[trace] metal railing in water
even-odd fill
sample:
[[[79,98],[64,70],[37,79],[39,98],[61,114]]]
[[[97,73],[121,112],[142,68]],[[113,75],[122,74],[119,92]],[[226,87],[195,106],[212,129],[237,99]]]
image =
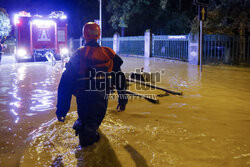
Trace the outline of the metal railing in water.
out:
[[[247,37],[246,51],[246,58],[249,64],[250,62],[250,36]]]
[[[113,49],[113,38],[102,38],[102,46],[105,46]]]
[[[122,54],[139,55],[144,55],[144,36],[134,36],[132,37],[120,37],[119,40],[119,52],[117,53]]]
[[[204,36],[203,49],[203,62],[204,64],[209,63],[216,63],[235,64],[245,62],[245,63],[250,62],[250,57],[249,53],[250,41],[249,37],[232,36],[224,35],[206,35]]]
[[[250,63],[250,36],[242,37],[238,36],[218,35],[204,35],[203,44],[203,60],[202,58],[204,64],[211,63],[222,63],[229,64],[246,63]],[[152,57],[159,57],[176,60],[188,61],[188,50],[189,40],[187,35],[152,35]],[[118,41],[119,41],[119,50],[118,54],[139,55],[144,56],[145,38],[144,36],[135,36],[131,37],[120,37]],[[102,46],[106,46],[113,49],[113,38],[102,38]],[[71,43],[72,43],[72,53],[80,46],[80,39],[73,39]]]
[[[186,35],[178,35],[174,36],[164,35],[153,35],[152,38],[152,56],[157,57],[159,57],[171,59],[184,61],[188,61],[188,36]]]

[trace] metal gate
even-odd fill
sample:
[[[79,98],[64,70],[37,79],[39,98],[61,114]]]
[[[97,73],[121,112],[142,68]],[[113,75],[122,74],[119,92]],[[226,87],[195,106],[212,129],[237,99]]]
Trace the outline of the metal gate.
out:
[[[244,62],[245,63],[250,62],[249,47],[249,43],[250,41],[248,37],[243,38],[243,37],[238,36],[218,35],[205,35],[204,37],[203,50],[203,62],[206,63],[218,63],[235,64]]]
[[[155,57],[159,57],[178,60],[184,61],[188,61],[188,36],[186,35],[153,35],[152,38],[152,56]]]
[[[102,46],[105,46],[113,49],[113,38],[102,38],[101,42],[102,40]]]
[[[144,55],[144,36],[137,36],[133,37],[120,37],[119,40],[119,54],[123,54],[140,55]]]

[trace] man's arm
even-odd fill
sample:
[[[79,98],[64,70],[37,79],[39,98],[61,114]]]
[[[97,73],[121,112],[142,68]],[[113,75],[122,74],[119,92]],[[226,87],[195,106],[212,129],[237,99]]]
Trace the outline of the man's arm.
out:
[[[124,74],[121,70],[121,65],[123,64],[123,60],[117,55],[116,54],[113,60],[113,70],[116,74],[115,83],[116,88],[119,95],[117,110],[120,111],[124,111],[127,103],[128,103],[128,101],[127,96],[125,92],[126,88],[126,79]]]
[[[63,120],[70,108],[71,101],[72,95],[74,90],[77,77],[77,74],[75,66],[74,68],[75,63],[74,56],[66,65],[66,69],[63,73],[60,81],[58,89],[57,108],[56,114],[59,121],[65,121]]]

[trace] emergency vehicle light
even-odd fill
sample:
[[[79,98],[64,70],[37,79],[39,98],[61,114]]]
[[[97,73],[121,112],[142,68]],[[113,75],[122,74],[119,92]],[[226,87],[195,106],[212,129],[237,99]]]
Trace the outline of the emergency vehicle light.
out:
[[[18,16],[23,17],[31,17],[31,14],[30,13],[25,11],[22,11],[18,13]]]
[[[66,15],[63,15],[59,18],[63,20],[67,19],[67,16]]]
[[[39,27],[47,27],[57,24],[52,20],[34,20],[33,19],[32,24],[34,24]]]
[[[69,51],[67,48],[63,48],[59,51],[61,51],[61,54],[66,55],[70,52]]]
[[[22,57],[26,56],[27,53],[25,49],[18,49],[18,50],[17,52],[18,56]]]
[[[20,15],[16,14],[14,16],[14,25],[16,25],[20,23],[19,16]]]

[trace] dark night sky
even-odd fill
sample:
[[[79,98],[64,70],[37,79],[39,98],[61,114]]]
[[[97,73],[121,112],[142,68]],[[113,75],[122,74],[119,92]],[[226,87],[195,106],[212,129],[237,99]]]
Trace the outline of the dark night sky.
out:
[[[43,15],[47,15],[51,13],[51,11],[63,11],[68,17],[68,37],[79,38],[81,35],[82,26],[89,21],[93,21],[99,18],[99,0],[0,0],[0,7],[5,8],[12,19],[15,13],[23,10],[31,13],[32,15],[37,14]],[[144,10],[145,14],[137,14],[138,18],[131,21],[135,21],[130,23],[129,28],[126,29],[126,34],[133,35],[144,34],[144,31],[149,28],[153,30],[159,34],[165,33],[165,29],[170,28],[166,24],[167,20],[164,18],[167,18],[164,14],[166,13],[165,11],[161,13],[161,18],[157,23],[153,22],[158,20],[154,16],[160,13],[156,12],[158,11],[157,5],[154,5],[157,10],[154,10],[154,7],[149,12]],[[112,14],[106,12],[106,7],[108,3],[108,0],[102,0],[103,5],[102,20],[102,29],[103,37],[112,37],[115,32],[120,31],[120,27],[115,31],[109,21]],[[191,16],[195,14],[189,12],[193,9],[197,11],[193,5],[193,0],[182,0],[182,11],[188,11]],[[179,0],[169,0],[172,4],[173,7],[178,8]],[[176,29],[174,22],[171,29]],[[172,20],[172,15],[168,17],[168,18]],[[154,0],[150,1],[153,4]],[[149,8],[151,9],[151,4]],[[182,27],[178,29],[182,29]]]
[[[6,9],[9,14],[20,11],[21,10],[25,10],[30,12],[33,14],[48,14],[51,12],[49,11],[58,10],[62,10],[68,13],[69,13],[73,10],[76,5],[76,2],[78,1],[70,0],[0,0],[0,6]]]
[[[95,19],[99,19],[99,2],[100,1],[96,0],[91,1],[89,0],[83,3],[83,1],[80,5],[78,0],[0,0],[0,7],[5,8],[10,17],[13,18],[14,13],[21,11],[27,11],[31,13],[32,15],[35,14],[46,15],[51,13],[51,11],[64,11],[64,12],[68,17],[68,24],[69,36],[71,36],[75,38],[79,37],[81,34],[81,29],[84,24],[89,21],[94,21]],[[103,8],[103,12],[105,12],[104,10]],[[105,23],[103,23],[104,25],[105,27]],[[104,19],[103,22],[105,22]]]

